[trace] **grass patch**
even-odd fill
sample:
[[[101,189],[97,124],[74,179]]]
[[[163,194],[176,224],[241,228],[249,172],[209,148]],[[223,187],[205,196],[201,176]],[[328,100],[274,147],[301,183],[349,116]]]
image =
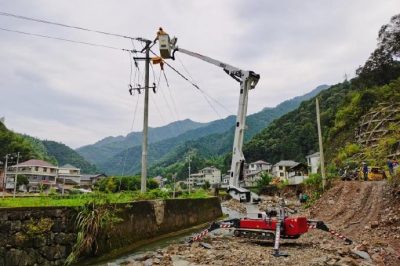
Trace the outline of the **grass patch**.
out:
[[[94,200],[101,200],[112,204],[119,203],[127,203],[140,200],[165,199],[170,198],[170,193],[159,189],[155,189],[144,193],[137,191],[130,192],[112,193],[97,192],[85,194],[69,195],[63,196],[59,195],[45,196],[19,197],[15,198],[0,198],[0,208],[15,207],[77,207],[82,206]],[[184,194],[179,198],[205,198],[209,197],[206,191],[201,189],[193,192],[190,195]]]
[[[58,207],[73,207],[82,206],[95,199],[101,199],[111,203],[126,203],[137,200],[153,199],[157,198],[158,194],[152,191],[146,193],[134,192],[110,193],[102,193],[98,192],[87,194],[74,195],[62,196],[36,196],[32,197],[10,198],[0,199],[0,207],[47,207],[51,206]]]
[[[207,191],[203,189],[198,189],[194,191],[193,190],[190,194],[187,192],[183,193],[179,198],[187,198],[192,199],[203,198],[207,198],[211,196],[208,191]]]

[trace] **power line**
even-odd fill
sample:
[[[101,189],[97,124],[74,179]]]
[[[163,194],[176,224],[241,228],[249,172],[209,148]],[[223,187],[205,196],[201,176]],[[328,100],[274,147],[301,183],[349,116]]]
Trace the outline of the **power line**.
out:
[[[140,97],[138,95],[134,109],[133,118],[130,129],[127,136],[133,131],[133,129],[136,117],[137,112],[138,102]],[[124,157],[123,159],[123,163],[122,176],[124,176],[125,172],[125,168],[127,157],[127,153],[129,148],[128,147],[125,151]],[[121,188],[121,184],[120,182],[120,186]]]
[[[6,16],[15,18],[20,19],[31,21],[58,26],[75,29],[85,31],[102,34],[110,36],[125,38],[133,40],[135,40],[143,42],[148,42],[150,41],[140,37],[132,37],[130,36],[113,33],[105,32],[106,31],[95,30],[77,26],[73,26],[61,23],[49,21],[48,20],[38,19],[33,18],[24,16],[0,11],[0,15],[2,16]]]
[[[212,100],[216,103],[226,111],[230,114],[232,113],[234,113],[230,110],[216,99],[214,98],[205,91],[203,90],[199,87],[196,88],[199,90],[206,96]],[[191,79],[193,83],[197,83],[192,76],[179,57],[177,57],[178,60],[182,66],[184,70],[189,76]]]
[[[115,47],[106,45],[88,42],[78,41],[57,37],[46,35],[39,34],[26,32],[22,31],[9,29],[0,27],[0,30],[10,32],[21,34],[25,35],[38,37],[56,40],[68,42],[72,43],[81,44],[97,47],[107,48],[109,49],[127,51],[131,51],[131,50]]]
[[[230,113],[231,113],[230,111],[215,99],[214,99],[209,95],[202,90],[199,86],[190,80],[181,73],[171,65],[168,62],[164,61],[165,64],[169,67],[176,73],[191,84],[193,86],[197,89],[202,93],[202,95],[207,102],[217,115],[218,117],[222,118],[222,117],[215,108],[212,104],[208,99],[207,96],[211,99],[218,103],[221,106]],[[155,55],[158,56],[154,51],[150,50],[154,56]],[[168,88],[169,90],[169,85]],[[171,96],[172,98],[172,95]]]

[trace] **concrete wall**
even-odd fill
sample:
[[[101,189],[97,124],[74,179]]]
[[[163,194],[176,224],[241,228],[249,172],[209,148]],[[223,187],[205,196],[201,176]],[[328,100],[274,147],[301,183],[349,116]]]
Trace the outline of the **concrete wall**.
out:
[[[71,250],[76,238],[76,231],[74,227],[75,216],[78,212],[77,208],[65,208],[47,207],[45,208],[10,208],[0,209],[0,265],[62,265]],[[175,199],[155,201],[140,201],[127,204],[118,204],[118,216],[124,220],[116,225],[113,230],[102,232],[98,239],[99,244],[97,254],[98,256],[134,244],[139,241],[146,240],[196,225],[214,220],[222,215],[219,198],[209,198],[207,199]]]

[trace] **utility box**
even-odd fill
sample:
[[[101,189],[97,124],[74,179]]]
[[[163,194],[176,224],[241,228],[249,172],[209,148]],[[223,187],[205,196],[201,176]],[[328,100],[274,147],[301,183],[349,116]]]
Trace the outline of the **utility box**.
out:
[[[160,34],[158,37],[159,44],[160,54],[162,58],[167,59],[171,58],[172,54],[171,55],[172,51],[170,42],[170,38],[168,34]]]

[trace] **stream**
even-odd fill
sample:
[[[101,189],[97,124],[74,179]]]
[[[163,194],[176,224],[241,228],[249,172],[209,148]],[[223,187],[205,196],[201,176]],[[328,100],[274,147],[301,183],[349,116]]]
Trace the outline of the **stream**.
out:
[[[90,265],[97,266],[115,266],[120,265],[132,258],[143,255],[148,252],[154,252],[160,249],[166,248],[170,245],[184,242],[192,235],[201,231],[201,229],[195,228],[193,230],[171,237],[167,237],[139,247],[130,251],[130,252],[115,258],[110,259]],[[227,215],[226,219],[239,218],[243,217],[244,215],[234,210],[222,206],[221,208],[224,215]],[[258,212],[258,205],[246,204],[246,209],[248,214],[254,213]]]

